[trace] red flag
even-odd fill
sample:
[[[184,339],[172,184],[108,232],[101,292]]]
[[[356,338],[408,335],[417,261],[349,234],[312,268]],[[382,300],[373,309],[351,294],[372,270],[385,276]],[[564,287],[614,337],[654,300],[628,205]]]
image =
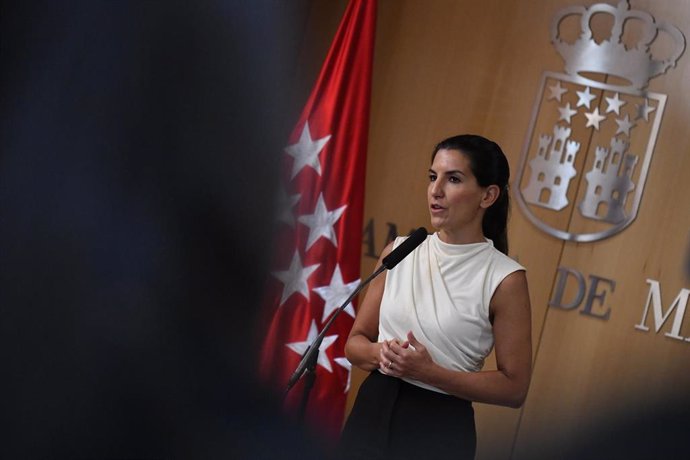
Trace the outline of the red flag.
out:
[[[375,0],[352,0],[346,10],[317,81],[285,149],[280,221],[272,274],[269,281],[266,309],[271,313],[261,355],[260,375],[283,391],[304,351],[332,314],[355,288],[359,281],[364,188],[375,22]],[[355,311],[353,305],[348,305],[325,336],[319,352],[315,384],[311,391],[306,413],[307,421],[331,439],[336,439],[342,424],[347,393],[349,389],[351,365],[344,356],[344,345],[353,323]],[[296,411],[301,403],[304,382],[300,381],[291,391],[286,400],[287,409]]]

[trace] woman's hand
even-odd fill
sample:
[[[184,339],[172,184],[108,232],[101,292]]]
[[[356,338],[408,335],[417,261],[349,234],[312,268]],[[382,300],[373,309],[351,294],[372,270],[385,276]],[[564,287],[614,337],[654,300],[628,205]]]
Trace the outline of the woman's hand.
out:
[[[423,380],[424,375],[428,375],[429,370],[435,365],[425,346],[419,342],[411,331],[407,335],[407,341],[401,342],[397,339],[382,342],[381,345],[379,369],[385,374],[397,377],[405,377],[421,381]]]

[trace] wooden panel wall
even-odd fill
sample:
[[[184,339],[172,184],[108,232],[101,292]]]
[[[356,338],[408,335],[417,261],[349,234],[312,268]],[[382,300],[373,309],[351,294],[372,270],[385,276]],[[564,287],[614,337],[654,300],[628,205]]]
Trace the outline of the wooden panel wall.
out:
[[[683,271],[690,233],[690,132],[686,127],[690,112],[690,56],[688,52],[670,72],[652,81],[648,90],[669,95],[638,216],[631,226],[616,236],[594,243],[563,242],[538,230],[514,203],[510,225],[510,254],[527,267],[533,311],[534,374],[526,405],[519,410],[476,404],[479,442],[478,458],[530,458],[546,452],[562,453],[613,423],[683,396],[690,386],[690,342],[666,337],[673,317],[655,334],[652,312],[647,319],[649,333],[633,328],[641,321],[650,286],[646,279],[658,280],[665,310],[682,289],[690,286]],[[401,234],[428,222],[425,197],[426,174],[433,145],[442,138],[463,132],[480,133],[500,143],[508,157],[515,182],[522,148],[543,71],[563,72],[563,62],[549,41],[550,20],[557,11],[569,5],[592,5],[593,1],[541,0],[531,2],[502,0],[473,1],[467,0],[379,0],[379,6],[366,189],[365,222],[374,221],[376,250],[381,251],[389,232],[388,222],[396,225]],[[602,283],[599,290],[607,290],[604,301],[594,307],[599,314],[610,309],[609,320],[581,314],[581,308],[569,310],[548,307],[559,266],[577,270],[588,280],[591,275],[616,281],[613,289]],[[684,1],[632,1],[632,7],[652,13],[659,20],[668,20],[690,36],[690,11]],[[313,21],[331,21],[344,9],[343,0],[327,8],[315,1]],[[350,405],[364,373],[354,372]],[[363,257],[362,273],[371,273],[376,260]],[[686,322],[681,335],[690,336],[690,320]],[[573,295],[571,278],[565,297]],[[594,25],[606,29],[606,20]],[[322,39],[328,43],[331,37],[324,32]],[[496,366],[491,358],[486,367]]]

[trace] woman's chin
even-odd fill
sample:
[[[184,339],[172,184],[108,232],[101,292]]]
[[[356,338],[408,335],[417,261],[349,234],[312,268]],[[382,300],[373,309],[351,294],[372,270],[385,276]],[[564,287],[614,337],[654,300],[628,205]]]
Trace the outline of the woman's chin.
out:
[[[436,230],[441,230],[443,226],[444,220],[433,216],[431,216],[430,221],[430,225]]]

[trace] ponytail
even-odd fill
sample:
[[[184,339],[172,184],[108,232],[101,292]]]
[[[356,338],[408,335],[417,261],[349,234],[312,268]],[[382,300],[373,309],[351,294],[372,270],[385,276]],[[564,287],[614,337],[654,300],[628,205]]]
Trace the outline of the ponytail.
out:
[[[494,204],[486,210],[482,223],[482,229],[485,236],[493,241],[495,247],[504,254],[508,255],[507,221],[509,216],[510,200],[507,186],[500,190],[500,195]]]

